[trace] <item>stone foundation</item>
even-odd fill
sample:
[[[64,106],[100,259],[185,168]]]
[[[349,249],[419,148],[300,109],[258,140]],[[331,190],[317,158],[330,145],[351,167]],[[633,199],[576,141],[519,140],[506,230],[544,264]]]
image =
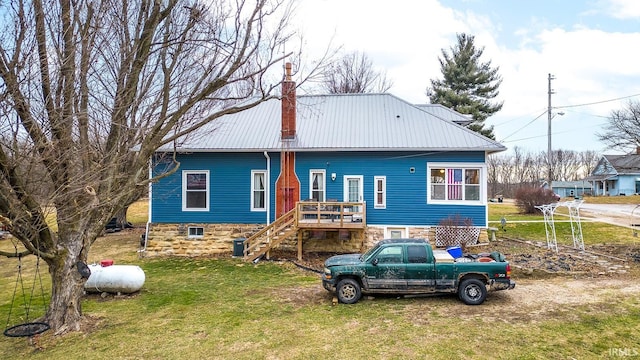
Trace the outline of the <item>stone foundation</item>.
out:
[[[169,256],[198,257],[224,254],[229,255],[233,253],[234,240],[240,238],[247,238],[265,226],[262,224],[203,224],[191,223],[189,224],[150,224],[146,249],[144,255],[148,257]],[[384,238],[384,227],[369,226],[365,231],[303,231],[302,236],[303,252],[357,253],[365,251]],[[411,238],[427,238],[435,247],[435,227],[410,227],[408,235]],[[297,237],[292,237],[279,245],[280,249],[297,252]],[[188,227],[203,227],[203,235],[199,237],[188,237]],[[481,229],[479,239],[480,244],[488,242],[487,229]]]
[[[225,254],[232,254],[233,250],[233,240],[239,238],[246,238],[263,226],[259,224],[202,224],[191,223],[187,224],[150,224],[145,255],[149,257],[164,256],[177,256],[192,257]],[[188,237],[188,227],[202,227],[204,231],[202,237]]]

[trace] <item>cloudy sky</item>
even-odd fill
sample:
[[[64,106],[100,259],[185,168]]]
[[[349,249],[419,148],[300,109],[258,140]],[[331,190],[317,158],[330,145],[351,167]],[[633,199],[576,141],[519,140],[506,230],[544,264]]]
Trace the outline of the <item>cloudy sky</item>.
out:
[[[528,151],[547,151],[548,74],[553,74],[551,104],[559,114],[552,119],[552,147],[576,151],[591,150],[613,154],[595,136],[612,110],[623,108],[629,100],[640,101],[640,0],[533,0],[523,1],[501,0],[302,0],[296,15],[305,37],[307,51],[321,51],[330,41],[335,46],[342,46],[344,50],[365,52],[377,68],[386,72],[393,85],[389,92],[413,103],[428,103],[425,91],[431,78],[442,78],[438,58],[443,48],[447,49],[456,43],[456,33],[464,32],[476,36],[476,45],[484,48],[483,60],[499,67],[503,78],[499,99],[505,103],[503,109],[486,122],[495,126],[496,139],[509,148],[517,146]]]

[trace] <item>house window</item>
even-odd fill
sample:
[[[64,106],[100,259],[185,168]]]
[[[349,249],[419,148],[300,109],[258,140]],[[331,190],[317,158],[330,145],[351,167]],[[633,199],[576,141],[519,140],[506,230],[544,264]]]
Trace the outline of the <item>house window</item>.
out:
[[[266,211],[266,171],[260,170],[253,170],[251,173],[251,211]]]
[[[183,171],[182,174],[182,195],[183,201],[182,205],[183,211],[209,211],[209,171]]]
[[[401,227],[387,227],[385,233],[385,237],[388,238],[406,238],[407,228]]]
[[[427,182],[429,191],[427,202],[431,203],[474,202],[481,202],[483,190],[481,185],[483,181],[484,172],[484,165],[480,166],[477,164],[428,164],[428,176]]]
[[[188,227],[188,238],[202,238],[204,235],[204,228],[202,227]]]
[[[316,201],[325,202],[325,195],[326,181],[325,183],[326,174],[325,170],[310,170],[310,199]]]
[[[374,192],[375,190],[374,197],[375,201],[374,204],[374,208],[382,209],[386,208],[386,176],[374,176]]]

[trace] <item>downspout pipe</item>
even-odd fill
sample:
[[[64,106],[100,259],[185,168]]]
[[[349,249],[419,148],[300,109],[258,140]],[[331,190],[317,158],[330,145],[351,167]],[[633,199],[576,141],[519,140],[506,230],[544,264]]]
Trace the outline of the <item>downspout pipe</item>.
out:
[[[152,183],[153,182],[149,181],[148,188],[148,220],[145,227],[144,240],[144,244],[142,250],[141,248],[141,253],[146,253],[147,246],[148,242],[148,237],[152,216],[152,204],[153,198],[152,187]],[[149,161],[149,179],[152,179],[153,173],[153,156],[150,156]]]
[[[270,190],[271,168],[270,164],[271,160],[266,149],[263,153],[266,159],[266,167],[267,171],[266,180],[265,198],[266,212],[266,225],[270,225]]]

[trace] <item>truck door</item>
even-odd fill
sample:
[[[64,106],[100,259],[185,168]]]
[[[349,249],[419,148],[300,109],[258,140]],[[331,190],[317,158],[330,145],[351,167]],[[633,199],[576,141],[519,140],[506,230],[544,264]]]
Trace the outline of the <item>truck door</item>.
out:
[[[433,257],[429,257],[430,251],[429,253],[424,245],[409,245],[407,248],[407,265],[406,272],[407,286],[408,290],[413,290],[423,292],[435,291],[435,269]]]
[[[402,245],[391,245],[382,249],[372,258],[371,262],[366,268],[366,276],[368,285],[370,289],[401,289],[403,290],[407,288],[406,273],[406,265],[404,262],[404,253]]]

